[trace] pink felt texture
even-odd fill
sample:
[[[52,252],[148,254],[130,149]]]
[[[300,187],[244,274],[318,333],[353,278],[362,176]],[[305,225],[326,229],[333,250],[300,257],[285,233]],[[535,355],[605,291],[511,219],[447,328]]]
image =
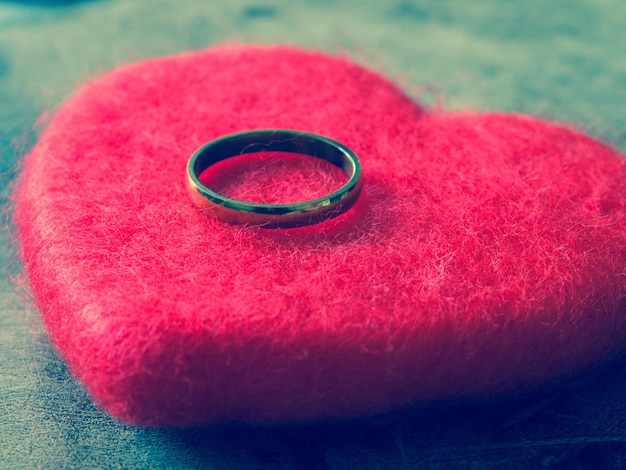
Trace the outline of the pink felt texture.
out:
[[[626,335],[624,300],[626,292],[626,174],[623,157],[614,150],[570,128],[521,115],[497,113],[443,113],[424,110],[383,77],[342,58],[286,47],[227,46],[124,66],[85,86],[58,112],[26,159],[16,194],[16,218],[27,275],[53,342],[97,403],[118,418],[146,426],[191,426],[230,421],[273,422],[365,415],[442,398],[490,394],[526,387],[584,368],[622,349]],[[350,146],[362,160],[365,190],[356,206],[341,217],[309,228],[275,230],[230,225],[204,216],[193,207],[185,191],[185,164],[194,149],[223,134],[258,128],[289,128],[322,134]],[[249,172],[236,162],[205,177],[232,195],[271,202],[310,197],[340,185],[342,175],[306,158],[266,156],[263,164],[248,155]]]

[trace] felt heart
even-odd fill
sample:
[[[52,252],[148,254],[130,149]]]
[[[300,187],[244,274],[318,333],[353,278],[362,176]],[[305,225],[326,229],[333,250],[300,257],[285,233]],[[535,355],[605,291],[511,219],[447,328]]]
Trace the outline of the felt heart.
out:
[[[268,422],[363,415],[442,398],[494,393],[529,386],[581,369],[622,348],[624,339],[626,174],[622,155],[575,130],[519,115],[426,112],[381,76],[341,58],[285,47],[230,46],[144,62],[118,69],[83,88],[60,110],[26,159],[16,195],[16,218],[29,280],[53,342],[98,404],[124,421],[153,426],[187,426],[229,421]],[[186,160],[197,147],[224,134],[258,128],[290,128],[321,134],[342,142],[360,155],[365,185],[357,206],[337,219],[298,229],[268,229],[231,225],[205,216],[191,204],[184,185]],[[291,163],[278,162],[228,180],[234,194],[259,195],[259,174],[276,182]],[[324,181],[326,168],[308,168],[310,179],[283,180],[277,193],[307,199],[307,181]]]

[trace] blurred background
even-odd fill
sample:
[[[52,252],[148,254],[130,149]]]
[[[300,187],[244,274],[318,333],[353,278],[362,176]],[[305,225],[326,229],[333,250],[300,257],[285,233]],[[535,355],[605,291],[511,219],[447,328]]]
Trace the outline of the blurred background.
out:
[[[20,159],[35,142],[41,125],[82,84],[121,64],[226,43],[292,44],[341,54],[384,73],[424,105],[456,109],[517,111],[571,124],[626,151],[626,2],[619,0],[481,0],[469,1],[447,0],[142,0],[42,1],[0,1],[0,186],[5,204]],[[79,384],[75,383],[49,344],[37,316],[11,280],[19,269],[10,240],[10,212],[3,212],[2,261],[6,274],[0,278],[0,468],[72,469],[77,468],[350,469],[469,468],[626,468],[626,375],[623,358],[524,396],[498,397],[483,403],[448,403],[359,421],[262,428],[242,427],[196,430],[144,430],[121,424],[95,408]]]

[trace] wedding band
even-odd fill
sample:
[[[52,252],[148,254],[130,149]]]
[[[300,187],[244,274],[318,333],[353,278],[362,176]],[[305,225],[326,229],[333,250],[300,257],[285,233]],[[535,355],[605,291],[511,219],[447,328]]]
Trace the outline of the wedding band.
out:
[[[318,223],[338,216],[352,207],[358,199],[362,186],[362,171],[358,157],[346,146],[329,138],[306,132],[277,129],[242,132],[223,136],[200,147],[190,158],[187,165],[187,188],[192,202],[207,215],[234,224],[247,224],[269,228],[297,227]],[[286,204],[260,204],[230,198],[213,190],[201,182],[199,178],[209,167],[230,157],[259,152],[287,152],[311,156],[325,160],[342,169],[349,179],[344,185],[332,193],[316,199]]]

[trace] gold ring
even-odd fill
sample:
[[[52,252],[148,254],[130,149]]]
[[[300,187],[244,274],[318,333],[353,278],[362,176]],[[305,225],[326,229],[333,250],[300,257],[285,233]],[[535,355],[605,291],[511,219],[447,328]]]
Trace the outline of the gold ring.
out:
[[[207,215],[233,224],[247,224],[269,228],[297,227],[318,223],[338,216],[353,206],[357,200],[362,188],[361,167],[358,157],[346,146],[329,138],[310,133],[290,130],[273,129],[269,130],[255,130],[227,135],[212,141],[199,148],[190,158],[187,165],[187,188],[191,199],[195,205]],[[229,158],[245,154],[270,151],[295,153],[312,156],[325,160],[342,169],[349,179],[344,185],[334,192],[316,199],[288,204],[258,204],[230,198],[210,189],[200,181],[199,176],[212,165]]]

